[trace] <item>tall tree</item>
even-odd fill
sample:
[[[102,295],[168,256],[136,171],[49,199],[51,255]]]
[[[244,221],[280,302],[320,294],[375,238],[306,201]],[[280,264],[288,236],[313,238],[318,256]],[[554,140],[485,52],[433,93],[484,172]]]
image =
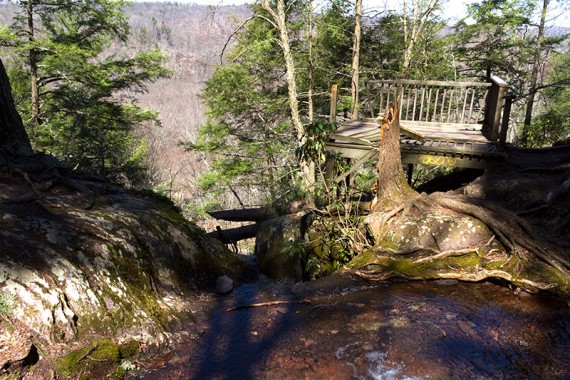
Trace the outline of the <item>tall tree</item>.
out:
[[[370,24],[366,25],[363,35],[362,44],[361,65],[363,70],[367,70],[368,75],[375,79],[393,79],[399,77],[402,65],[402,52],[405,46],[401,18],[397,14],[390,12],[375,18]]]
[[[308,83],[307,84],[308,120],[311,124],[314,120],[314,103],[313,99],[314,89],[314,82],[313,78],[314,70],[313,60],[314,30],[313,0],[309,0],[308,4],[307,15],[307,50],[308,58],[307,79]]]
[[[12,36],[27,36],[20,40],[12,39],[11,43],[28,69],[31,93],[30,108],[21,110],[31,131],[32,142],[35,147],[53,154],[78,167],[92,169],[107,175],[130,182],[137,180],[142,172],[142,154],[145,144],[134,135],[133,127],[141,123],[156,120],[157,114],[137,106],[129,92],[143,91],[145,83],[169,74],[163,67],[164,58],[159,51],[142,52],[132,57],[103,56],[106,49],[114,42],[123,43],[129,34],[126,17],[121,8],[126,4],[122,1],[100,0],[77,1],[55,0],[51,2],[29,1],[22,6],[22,15],[18,15],[12,28]]]
[[[278,191],[283,188],[281,180],[295,183],[290,169],[296,144],[296,131],[292,130],[287,85],[283,78],[284,57],[280,47],[280,37],[277,29],[264,19],[269,16],[260,6],[253,6],[255,17],[248,21],[236,35],[236,43],[226,57],[226,63],[218,67],[212,76],[206,83],[201,96],[207,107],[207,122],[199,128],[199,135],[196,141],[184,143],[186,148],[205,153],[208,157],[208,171],[200,179],[200,187],[215,196],[205,202],[213,207],[219,207],[225,193],[233,195],[232,189],[242,198],[254,193],[257,201],[265,201],[268,196],[272,201],[280,196],[288,197],[287,192]],[[232,202],[232,198],[226,198],[225,202]],[[290,186],[290,191],[294,192],[295,186]],[[232,205],[225,203],[224,207]]]
[[[566,47],[563,51],[553,53],[550,60],[552,66],[545,78],[545,82],[541,94],[543,104],[533,122],[526,131],[526,142],[527,146],[536,147],[548,146],[562,140],[566,143],[570,142],[570,71],[570,53]]]
[[[299,101],[297,93],[296,74],[296,67],[290,43],[287,18],[284,0],[276,0],[276,7],[274,8],[272,3],[267,0],[261,0],[261,7],[272,17],[269,21],[278,31],[280,39],[280,44],[285,62],[288,97],[292,123],[297,135],[298,143],[298,147],[303,146],[306,142],[306,132],[300,116],[299,107]],[[315,167],[313,162],[301,161],[300,166],[303,184],[305,188],[308,192],[312,193],[314,189],[315,173]]]
[[[315,25],[316,29],[314,55],[314,87],[327,94],[331,84],[336,84],[341,88],[351,88],[352,66],[354,37],[353,33],[355,28],[354,11],[353,5],[348,0],[331,0],[315,15]],[[328,109],[329,101],[328,97],[317,99],[316,107]],[[353,103],[342,99],[343,107],[347,107]]]
[[[403,76],[406,77],[412,61],[413,54],[417,44],[420,39],[434,12],[437,8],[439,4],[439,0],[412,0],[410,5],[407,0],[403,0],[403,8],[402,21],[405,47],[403,55],[403,62],[402,64]]]
[[[455,27],[456,31],[456,45],[455,50],[458,57],[464,64],[464,76],[475,77],[489,80],[493,73],[500,76],[511,84],[515,83],[520,89],[526,75],[526,68],[523,63],[527,62],[528,56],[527,42],[520,33],[522,27],[529,25],[531,15],[535,5],[529,0],[482,0],[481,2],[468,4],[468,18],[459,21]],[[512,57],[517,57],[515,62]]]
[[[351,119],[354,120],[358,119],[359,104],[359,84],[360,62],[360,50],[362,30],[362,0],[356,0],[355,9],[355,23],[352,54],[353,54],[352,67],[352,78],[351,82],[352,98],[352,104]]]
[[[28,61],[30,69],[31,97],[31,114],[33,130],[34,136],[40,124],[40,111],[39,88],[38,83],[39,79],[38,74],[38,53],[37,49],[34,45],[35,41],[34,12],[34,2],[31,0],[26,1],[27,31],[29,44],[28,57]]]
[[[529,86],[529,93],[526,102],[526,106],[524,122],[521,135],[521,144],[526,145],[528,141],[528,132],[530,128],[537,89],[538,79],[543,53],[543,49],[545,37],[545,28],[548,9],[550,4],[550,0],[543,0],[539,23],[537,29],[536,42],[534,48],[535,49],[533,58]]]
[[[12,95],[10,83],[2,60],[0,58],[0,108],[3,112],[0,112],[0,145],[15,146],[22,148],[25,151],[31,152],[31,145],[20,116],[16,109]]]

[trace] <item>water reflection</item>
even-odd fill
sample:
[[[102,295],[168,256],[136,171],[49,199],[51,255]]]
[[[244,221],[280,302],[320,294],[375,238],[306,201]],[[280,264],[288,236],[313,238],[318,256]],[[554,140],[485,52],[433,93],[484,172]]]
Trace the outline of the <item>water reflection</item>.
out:
[[[570,379],[570,308],[567,300],[541,296],[517,297],[509,289],[490,284],[455,284],[450,286],[429,282],[371,284],[342,278],[319,283],[296,285],[259,284],[244,286],[232,295],[219,300],[219,310],[208,324],[206,332],[198,339],[189,342],[166,359],[166,368],[146,374],[146,378],[169,379],[466,379]],[[228,307],[275,300],[289,301],[285,304],[237,309],[226,313]],[[309,304],[298,303],[299,300],[310,300]]]

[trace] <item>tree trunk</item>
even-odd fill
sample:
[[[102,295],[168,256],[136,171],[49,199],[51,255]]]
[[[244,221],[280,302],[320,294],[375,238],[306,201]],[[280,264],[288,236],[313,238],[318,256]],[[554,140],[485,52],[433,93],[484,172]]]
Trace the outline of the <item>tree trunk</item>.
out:
[[[542,46],[544,38],[546,15],[550,1],[551,0],[543,0],[543,4],[540,22],[539,25],[535,52],[533,61],[533,65],[531,75],[529,86],[529,95],[527,99],[525,117],[521,139],[521,143],[523,146],[527,144],[528,140],[528,135],[531,124],[534,103],[536,92],[537,83],[542,50]]]
[[[380,131],[380,151],[378,165],[378,185],[377,200],[375,203],[380,207],[376,207],[375,211],[381,211],[395,206],[402,202],[414,192],[408,185],[403,172],[401,159],[400,144],[400,130],[398,110],[398,104],[394,103],[393,107],[390,108],[383,119]]]
[[[418,0],[413,0],[413,11],[411,19],[408,21],[407,2],[403,0],[403,26],[405,46],[402,68],[404,78],[406,76],[412,61],[412,57],[415,45],[420,38],[429,19],[438,4],[439,0],[430,0],[426,3]]]
[[[0,145],[17,146],[28,152],[32,151],[31,145],[23,124],[21,117],[17,111],[12,97],[10,83],[3,64],[0,59]]]
[[[298,146],[302,146],[306,141],[305,130],[301,120],[298,104],[298,99],[296,81],[296,71],[293,56],[290,45],[286,20],[284,0],[277,0],[277,13],[271,6],[268,0],[263,0],[262,5],[265,10],[270,14],[273,19],[275,26],[280,34],[280,43],[283,53],[286,69],[286,79],[288,87],[289,103],[291,114],[291,119],[294,127],[297,133]],[[304,188],[311,194],[314,189],[315,168],[314,163],[310,163],[305,161],[301,161],[300,166]]]
[[[308,15],[309,17],[307,29],[308,51],[308,119],[311,124],[314,120],[313,90],[313,24],[313,1],[309,0],[309,6]]]
[[[29,41],[31,45],[28,56],[29,57],[31,92],[31,111],[33,127],[33,135],[36,133],[40,124],[39,112],[40,113],[38,78],[38,60],[37,53],[33,45],[35,37],[33,14],[33,0],[27,0],[27,13],[28,31]]]
[[[351,120],[358,120],[359,98],[359,69],[360,47],[361,36],[362,28],[361,24],[362,18],[362,0],[356,0],[355,11],[355,24],[353,46],[352,76],[352,103]]]

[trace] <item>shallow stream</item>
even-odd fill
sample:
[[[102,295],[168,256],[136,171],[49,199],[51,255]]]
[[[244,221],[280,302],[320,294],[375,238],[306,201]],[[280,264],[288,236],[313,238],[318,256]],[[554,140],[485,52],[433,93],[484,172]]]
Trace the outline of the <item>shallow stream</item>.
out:
[[[205,324],[190,327],[200,330],[201,334],[182,345],[176,350],[156,360],[145,370],[138,375],[146,379],[453,379],[570,379],[570,300],[544,296],[517,295],[507,288],[488,283],[469,284],[452,281],[420,282],[371,283],[347,277],[334,277],[326,280],[307,284],[285,285],[264,281],[239,287],[230,295],[217,298],[218,305],[212,319]]]

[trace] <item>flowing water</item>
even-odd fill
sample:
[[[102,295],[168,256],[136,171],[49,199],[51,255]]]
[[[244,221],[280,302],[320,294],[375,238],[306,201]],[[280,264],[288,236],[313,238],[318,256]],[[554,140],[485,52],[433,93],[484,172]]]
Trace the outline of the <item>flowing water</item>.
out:
[[[200,336],[189,340],[171,353],[149,365],[157,369],[141,371],[135,376],[147,379],[462,379],[570,379],[570,305],[568,300],[544,296],[517,295],[510,289],[489,283],[469,284],[450,281],[425,282],[369,283],[343,277],[309,284],[279,285],[267,281],[239,287],[231,295],[218,298],[217,310],[211,320],[199,326]],[[266,304],[277,299],[280,303]]]

